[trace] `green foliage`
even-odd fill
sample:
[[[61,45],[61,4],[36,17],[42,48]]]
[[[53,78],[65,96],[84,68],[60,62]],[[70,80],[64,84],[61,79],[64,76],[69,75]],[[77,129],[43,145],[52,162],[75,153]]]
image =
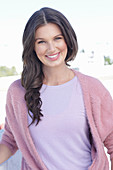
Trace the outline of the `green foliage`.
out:
[[[110,60],[112,59],[108,56],[106,56],[108,57],[104,56],[104,65],[112,65],[113,64],[113,60]]]
[[[18,75],[18,74],[15,67],[14,66],[10,68],[9,68],[5,66],[0,66],[0,77],[9,76]]]

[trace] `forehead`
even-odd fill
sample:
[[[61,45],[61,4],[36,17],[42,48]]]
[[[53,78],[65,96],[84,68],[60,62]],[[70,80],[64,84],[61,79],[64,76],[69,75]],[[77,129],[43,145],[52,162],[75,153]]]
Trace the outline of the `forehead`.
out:
[[[57,34],[61,34],[61,30],[59,26],[57,24],[49,23],[48,24],[41,26],[36,30],[35,37],[37,38],[41,38],[39,37],[43,38],[47,36],[56,36]]]

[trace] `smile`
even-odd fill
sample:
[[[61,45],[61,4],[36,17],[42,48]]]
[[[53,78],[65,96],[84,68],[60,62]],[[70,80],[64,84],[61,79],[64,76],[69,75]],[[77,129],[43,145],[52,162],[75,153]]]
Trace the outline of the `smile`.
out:
[[[50,55],[46,55],[47,58],[53,61],[53,60],[57,60],[59,58],[59,54],[61,53],[56,53],[58,54]]]
[[[59,53],[52,55],[47,55],[47,57],[52,58],[53,58],[57,57]]]

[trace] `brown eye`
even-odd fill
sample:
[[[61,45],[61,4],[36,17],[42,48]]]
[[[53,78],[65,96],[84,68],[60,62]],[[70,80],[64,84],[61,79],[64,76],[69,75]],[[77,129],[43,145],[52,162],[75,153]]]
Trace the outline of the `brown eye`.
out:
[[[63,38],[61,37],[56,37],[55,40],[59,40]]]
[[[38,44],[40,44],[47,43],[45,41],[39,41]]]

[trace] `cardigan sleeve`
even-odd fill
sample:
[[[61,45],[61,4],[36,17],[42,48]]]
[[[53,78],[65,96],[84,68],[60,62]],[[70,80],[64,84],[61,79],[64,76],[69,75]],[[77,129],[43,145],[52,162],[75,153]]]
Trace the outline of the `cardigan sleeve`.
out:
[[[13,106],[11,96],[11,94],[10,87],[7,94],[6,109],[6,116],[5,121],[4,132],[2,136],[2,138],[0,142],[0,143],[6,145],[11,151],[13,155],[17,150],[18,149],[15,138],[14,133],[13,133],[16,129],[17,128],[16,125],[15,119]],[[15,127],[14,129],[14,125],[15,123]]]
[[[107,151],[109,155],[110,153],[110,159],[112,159],[113,157],[113,100],[110,94],[109,93],[105,93],[107,94],[105,95],[102,103],[102,108],[103,116],[104,116],[103,120],[107,120],[105,121],[106,123],[105,122],[104,127],[106,130],[106,134],[104,140],[103,139],[104,144],[108,151]]]
[[[0,142],[0,144],[4,144],[5,145],[9,148],[12,153],[12,154],[16,154],[15,153],[18,149],[18,148],[15,141],[14,137],[12,133],[9,125],[7,121],[7,117],[5,120],[4,134],[3,132],[2,138]]]
[[[105,147],[109,150],[108,151],[107,150],[108,154],[110,154],[110,159],[112,159],[113,157],[113,130],[107,137],[104,142]]]

